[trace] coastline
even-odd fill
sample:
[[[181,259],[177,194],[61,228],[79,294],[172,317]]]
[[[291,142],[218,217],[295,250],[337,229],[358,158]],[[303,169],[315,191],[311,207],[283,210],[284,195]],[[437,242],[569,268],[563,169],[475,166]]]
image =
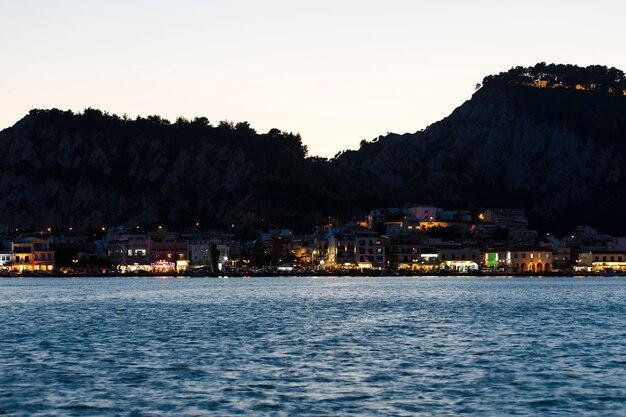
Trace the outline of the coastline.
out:
[[[451,273],[447,272],[437,273],[388,273],[384,271],[360,272],[328,272],[320,271],[288,272],[282,271],[278,272],[268,271],[261,272],[249,272],[243,273],[239,272],[214,274],[208,273],[153,273],[131,274],[109,273],[40,273],[6,274],[0,275],[0,279],[23,278],[138,278],[146,277],[151,278],[161,278],[165,277],[172,278],[279,278],[316,277],[341,278],[358,277],[371,278],[382,277],[401,278],[414,277],[479,278],[483,277],[506,278],[619,278],[626,278],[626,274],[581,273],[562,272],[536,273],[532,274],[524,273],[493,273],[489,272],[479,273]]]

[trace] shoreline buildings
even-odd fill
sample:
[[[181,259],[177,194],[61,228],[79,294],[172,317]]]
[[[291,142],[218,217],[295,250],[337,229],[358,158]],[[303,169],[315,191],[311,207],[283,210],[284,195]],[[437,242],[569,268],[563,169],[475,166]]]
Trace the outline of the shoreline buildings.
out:
[[[191,272],[206,273],[260,271],[264,270],[341,272],[377,270],[410,273],[446,272],[450,273],[497,272],[501,273],[590,272],[626,272],[626,238],[602,235],[590,226],[577,226],[569,236],[558,238],[549,234],[540,239],[536,230],[530,229],[523,210],[492,208],[476,215],[466,211],[448,211],[429,205],[411,205],[404,208],[373,209],[368,215],[340,225],[332,224],[320,226],[314,234],[298,235],[284,228],[247,231],[245,235],[234,230],[222,231],[201,231],[197,229],[180,233],[159,226],[153,230],[123,227],[102,228],[102,234],[65,236],[44,231],[27,235],[10,235],[5,232],[0,242],[0,271],[49,273],[53,271],[103,273],[176,273]]]

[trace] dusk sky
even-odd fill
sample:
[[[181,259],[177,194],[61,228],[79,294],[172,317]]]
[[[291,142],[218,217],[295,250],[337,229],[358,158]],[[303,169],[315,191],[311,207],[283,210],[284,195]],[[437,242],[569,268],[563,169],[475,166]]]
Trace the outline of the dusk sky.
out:
[[[417,131],[442,118],[469,98],[483,77],[519,65],[531,65],[541,61],[584,65],[599,64],[626,69],[626,54],[624,49],[626,4],[623,0],[502,2],[498,1],[336,1],[318,0],[314,2],[229,0],[225,1],[95,1],[79,0],[35,1],[22,0],[0,2],[0,129],[11,126],[33,108],[56,108],[80,111],[88,106],[131,117],[157,114],[167,118],[205,116],[215,124],[220,120],[247,121],[261,133],[273,128],[300,133],[313,155],[330,156],[341,150],[358,147],[359,141],[390,132],[403,133]]]

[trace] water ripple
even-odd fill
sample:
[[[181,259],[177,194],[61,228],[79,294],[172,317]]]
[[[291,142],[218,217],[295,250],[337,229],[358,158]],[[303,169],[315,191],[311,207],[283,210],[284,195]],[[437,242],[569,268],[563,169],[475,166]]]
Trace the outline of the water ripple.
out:
[[[459,415],[500,416],[626,415],[626,280],[397,278],[167,279],[2,279],[0,287],[0,415],[43,416],[271,415],[396,416]]]

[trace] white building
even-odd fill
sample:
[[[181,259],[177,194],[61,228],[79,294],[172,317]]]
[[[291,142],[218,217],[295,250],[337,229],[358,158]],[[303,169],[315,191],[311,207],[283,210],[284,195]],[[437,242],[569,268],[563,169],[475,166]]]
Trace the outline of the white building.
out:
[[[416,206],[405,209],[407,216],[415,219],[425,221],[433,221],[438,219],[442,215],[443,209],[432,206],[424,205],[426,206]]]
[[[9,251],[4,250],[0,250],[0,271],[5,271],[9,269],[13,262],[13,254]]]
[[[217,248],[219,245],[219,239],[200,238],[199,239],[189,240],[189,253],[188,255],[191,269],[206,268],[213,268],[211,256],[211,248],[213,247]]]
[[[219,253],[218,262],[218,269],[221,271],[229,269],[230,264],[233,260],[230,255],[230,243],[223,243],[216,246]]]

